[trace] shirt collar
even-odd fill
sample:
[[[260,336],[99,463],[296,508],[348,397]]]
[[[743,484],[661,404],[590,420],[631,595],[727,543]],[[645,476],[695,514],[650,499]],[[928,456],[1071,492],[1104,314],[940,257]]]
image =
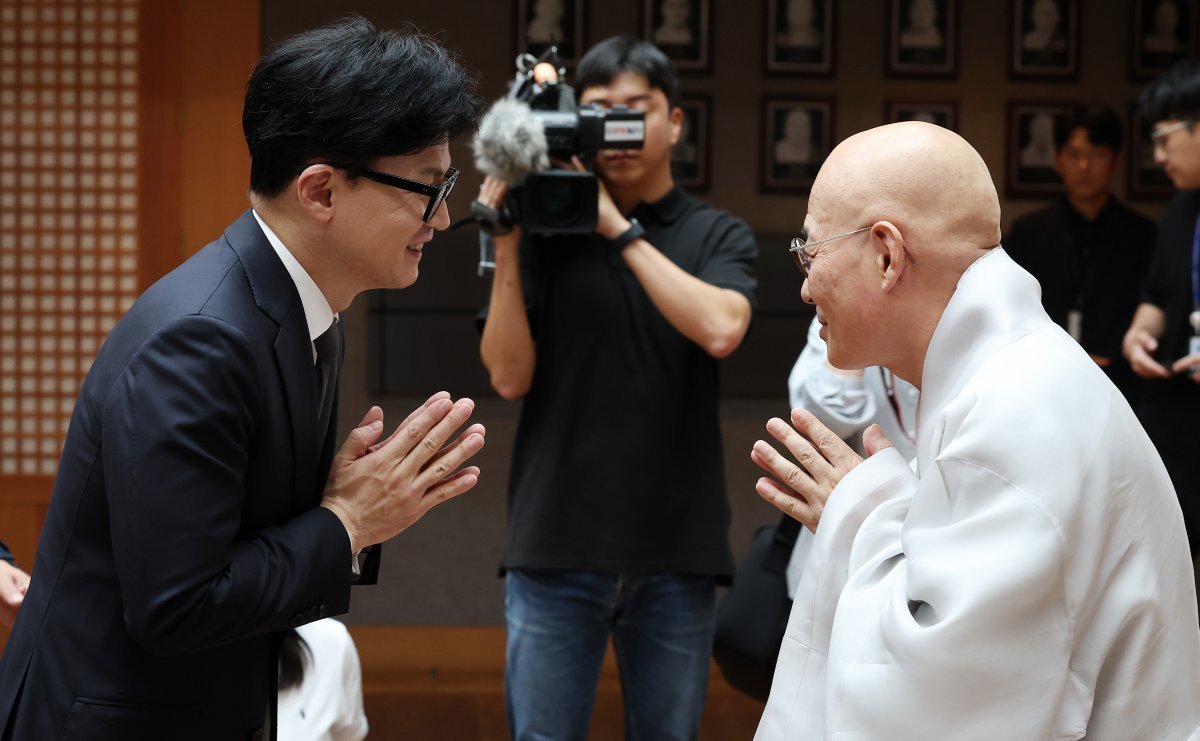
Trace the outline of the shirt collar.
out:
[[[1069,218],[1074,222],[1090,225],[1097,224],[1110,217],[1115,211],[1115,197],[1110,194],[1108,198],[1094,219],[1090,219],[1076,209],[1070,202],[1066,195],[1060,196],[1060,207],[1064,209]]]
[[[311,277],[277,236],[253,209],[252,214],[280,259],[293,281],[300,297],[309,331],[310,340],[314,340],[326,331],[337,318],[327,300]]]
[[[640,202],[631,213],[641,221],[651,220],[665,224],[671,224],[681,217],[687,209],[689,198],[680,185],[675,184],[663,197],[652,203]]]

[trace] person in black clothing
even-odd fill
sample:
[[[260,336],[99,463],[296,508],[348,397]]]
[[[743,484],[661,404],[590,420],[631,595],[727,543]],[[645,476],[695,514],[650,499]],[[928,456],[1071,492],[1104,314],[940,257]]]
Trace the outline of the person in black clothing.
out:
[[[1140,299],[1141,284],[1150,265],[1156,234],[1155,223],[1119,202],[1111,193],[1111,181],[1120,168],[1123,131],[1119,116],[1106,106],[1081,107],[1072,117],[1060,120],[1055,129],[1056,150],[1055,169],[1064,183],[1066,193],[1053,204],[1015,220],[1001,243],[1014,260],[1036,277],[1042,286],[1042,302],[1049,316],[1076,339],[1135,407],[1142,384],[1121,354],[1122,339]]]
[[[585,739],[606,644],[612,635],[623,684],[628,735],[632,738],[695,738],[706,691],[714,622],[715,584],[733,575],[718,407],[717,359],[734,352],[747,332],[754,302],[756,241],[744,222],[692,199],[671,180],[670,151],[680,133],[679,85],[672,64],[660,50],[646,42],[616,36],[597,45],[579,63],[575,80],[580,104],[627,105],[646,114],[644,149],[600,151],[593,164],[601,183],[596,234],[545,236],[513,233],[495,238],[495,271],[482,331],[481,354],[494,388],[505,399],[524,398],[510,473],[508,539],[503,558],[507,631],[506,700],[512,738]],[[505,188],[490,177],[479,191],[481,204],[498,207]]]
[[[1135,373],[1148,381],[1139,416],[1163,459],[1174,484],[1183,511],[1193,556],[1200,556],[1200,457],[1195,430],[1200,413],[1200,246],[1200,132],[1196,129],[1200,114],[1200,60],[1190,59],[1179,62],[1144,91],[1141,100],[1142,119],[1151,123],[1156,158],[1179,191],[1168,205],[1161,220],[1155,254],[1139,305],[1124,339],[1124,352]]]

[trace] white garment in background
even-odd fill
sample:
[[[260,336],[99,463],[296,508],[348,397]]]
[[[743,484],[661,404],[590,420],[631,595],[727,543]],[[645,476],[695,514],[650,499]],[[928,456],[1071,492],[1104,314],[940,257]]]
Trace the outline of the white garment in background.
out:
[[[915,436],[919,391],[907,382],[893,375],[893,390],[900,412],[899,419],[888,398],[883,369],[875,366],[864,369],[861,376],[852,376],[835,371],[828,366],[827,343],[819,336],[820,322],[814,317],[809,327],[806,343],[788,377],[789,400],[792,408],[804,408],[858,452],[863,455],[862,434],[872,423],[879,423],[883,431],[905,458],[910,459],[916,455]]]
[[[297,631],[308,645],[310,656],[305,665],[303,680],[299,686],[280,692],[278,702],[278,741],[360,741],[367,736],[368,724],[363,708],[360,661],[353,641],[345,626],[337,620],[326,618],[299,627]]]
[[[820,324],[815,316],[809,327],[806,343],[789,374],[788,387],[791,408],[804,408],[863,456],[862,433],[872,424],[878,423],[885,434],[905,459],[911,459],[916,455],[915,441],[916,414],[919,391],[909,383],[892,375],[893,392],[900,414],[899,418],[888,396],[883,368],[875,366],[864,369],[860,377],[837,372],[828,366],[827,343],[819,336]],[[793,598],[811,546],[812,532],[802,527],[786,569],[786,583],[789,598]]]
[[[916,474],[896,450],[884,450],[847,474],[826,503],[786,629],[770,697],[755,739],[836,739],[840,741],[926,739],[1078,739],[1093,741],[1200,739],[1200,634],[1190,556],[1178,502],[1160,459],[1124,399],[1075,341],[1049,319],[1040,305],[1038,283],[997,247],[965,272],[929,344],[923,375]]]

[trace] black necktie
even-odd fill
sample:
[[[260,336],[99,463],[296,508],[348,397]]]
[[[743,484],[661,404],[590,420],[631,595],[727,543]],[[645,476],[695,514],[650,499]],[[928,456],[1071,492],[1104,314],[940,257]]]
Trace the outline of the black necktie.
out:
[[[318,420],[316,429],[318,450],[322,449],[326,440],[331,422],[331,414],[336,388],[336,368],[339,354],[340,336],[336,320],[326,331],[313,341],[317,353],[316,374],[318,397]]]

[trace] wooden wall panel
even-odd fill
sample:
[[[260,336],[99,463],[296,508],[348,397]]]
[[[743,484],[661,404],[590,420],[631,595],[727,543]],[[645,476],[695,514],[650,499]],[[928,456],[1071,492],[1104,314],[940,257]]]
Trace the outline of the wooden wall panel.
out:
[[[258,55],[259,3],[242,0],[0,0],[0,537],[10,545],[20,565],[30,570],[77,390],[105,336],[145,287],[215,236],[245,207],[248,160],[240,129],[240,111],[245,82]]]

